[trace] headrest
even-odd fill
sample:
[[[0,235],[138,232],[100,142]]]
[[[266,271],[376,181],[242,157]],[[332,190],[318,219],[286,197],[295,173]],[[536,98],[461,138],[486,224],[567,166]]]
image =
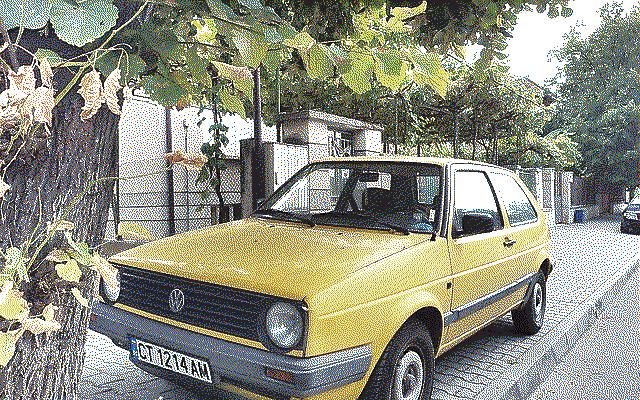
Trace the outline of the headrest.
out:
[[[391,203],[391,191],[381,188],[367,188],[364,192],[362,197],[362,201],[363,209],[367,211],[381,211],[389,207]]]

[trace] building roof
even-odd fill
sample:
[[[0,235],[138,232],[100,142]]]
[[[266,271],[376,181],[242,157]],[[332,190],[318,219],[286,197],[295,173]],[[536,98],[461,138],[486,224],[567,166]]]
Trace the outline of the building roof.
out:
[[[312,119],[326,122],[329,126],[333,126],[351,130],[352,129],[364,129],[380,131],[384,130],[383,126],[362,121],[315,110],[306,110],[297,112],[282,114],[278,117],[278,121],[281,122],[293,121],[303,119]]]

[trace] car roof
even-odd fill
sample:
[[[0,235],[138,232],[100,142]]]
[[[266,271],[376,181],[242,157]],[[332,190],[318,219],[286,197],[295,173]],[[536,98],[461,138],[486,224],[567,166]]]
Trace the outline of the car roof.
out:
[[[317,162],[390,162],[409,163],[432,164],[443,166],[454,164],[463,164],[497,168],[509,171],[508,169],[490,164],[471,160],[450,158],[430,157],[400,156],[394,155],[383,155],[379,156],[364,156],[342,157],[335,157],[323,158]]]

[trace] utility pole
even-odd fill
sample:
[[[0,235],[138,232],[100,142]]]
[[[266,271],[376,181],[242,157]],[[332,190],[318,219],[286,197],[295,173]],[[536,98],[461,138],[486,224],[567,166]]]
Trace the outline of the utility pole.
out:
[[[252,192],[253,210],[257,209],[260,203],[265,198],[265,176],[264,153],[264,148],[262,132],[261,92],[260,67],[257,67],[253,72],[254,87],[253,90],[253,99],[254,139],[254,147],[252,165]]]

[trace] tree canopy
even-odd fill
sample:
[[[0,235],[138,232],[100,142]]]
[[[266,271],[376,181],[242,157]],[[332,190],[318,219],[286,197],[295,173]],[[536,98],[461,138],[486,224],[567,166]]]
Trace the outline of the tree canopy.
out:
[[[640,61],[640,10],[637,6],[627,15],[620,6],[613,4],[602,9],[602,24],[592,35],[582,38],[577,31],[570,32],[564,45],[554,54],[564,65],[557,79],[559,124],[565,125],[578,143],[583,156],[577,172],[598,182],[633,187],[639,184],[640,146],[640,78],[638,72]]]

